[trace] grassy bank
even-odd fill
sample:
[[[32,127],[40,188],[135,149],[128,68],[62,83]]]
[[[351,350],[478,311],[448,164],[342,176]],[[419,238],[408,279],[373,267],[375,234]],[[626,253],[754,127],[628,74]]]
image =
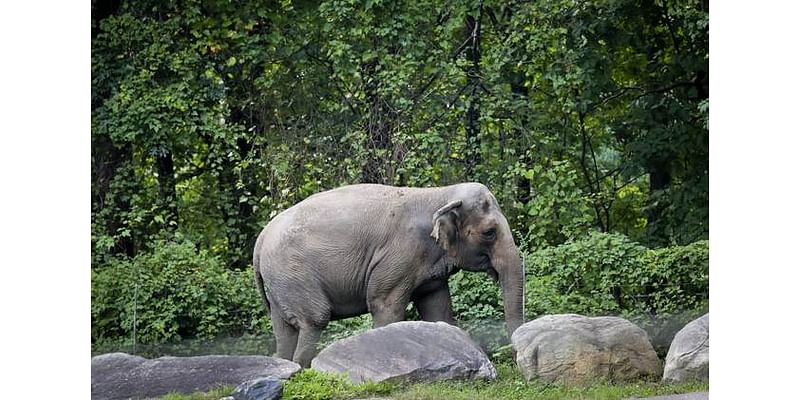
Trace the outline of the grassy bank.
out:
[[[369,397],[379,397],[400,400],[464,400],[487,399],[497,400],[528,399],[585,399],[600,400],[621,399],[683,393],[708,390],[708,383],[666,384],[654,382],[641,382],[625,384],[599,383],[587,386],[575,386],[555,385],[538,382],[526,382],[520,372],[510,363],[497,364],[498,379],[494,381],[455,381],[419,384],[370,384],[354,385],[342,377],[310,370],[306,370],[296,375],[285,384],[283,398],[301,400],[346,399]],[[205,394],[183,395],[173,394],[162,398],[170,400],[217,400],[232,393],[233,387],[225,387]]]

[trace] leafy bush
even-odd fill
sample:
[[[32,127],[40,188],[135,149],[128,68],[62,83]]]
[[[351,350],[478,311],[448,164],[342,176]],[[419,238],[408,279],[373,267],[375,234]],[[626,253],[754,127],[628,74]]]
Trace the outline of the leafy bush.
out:
[[[648,269],[646,284],[646,294],[642,295],[645,312],[630,315],[633,321],[650,333],[652,342],[660,355],[665,356],[674,335],[688,322],[708,312],[708,269],[709,257],[708,240],[702,240],[687,245],[648,250],[642,258],[642,262]]]
[[[526,255],[525,311],[527,320],[546,314],[573,313],[588,315],[620,315],[633,321],[649,332],[659,353],[665,353],[675,332],[687,322],[705,312],[708,306],[708,241],[700,241],[689,245],[650,250],[620,234],[595,233],[559,246],[549,247]],[[92,269],[92,342],[98,344],[131,337],[133,329],[133,312],[136,305],[136,337],[139,344],[156,344],[183,338],[210,339],[219,335],[270,334],[269,321],[254,286],[251,270],[228,271],[219,259],[205,250],[197,250],[192,241],[180,240],[159,242],[152,252],[141,254],[132,260],[113,259],[105,266]],[[507,343],[500,286],[483,273],[458,272],[449,280],[454,315],[460,325],[489,353],[496,352]],[[334,341],[371,329],[372,321],[369,314],[330,323],[319,344],[320,349]],[[406,319],[419,319],[411,308]]]
[[[487,274],[462,271],[452,276],[449,280],[449,285],[452,301],[453,314],[460,327],[469,333],[472,338],[486,351],[490,352],[502,345],[508,343],[504,317],[500,285],[492,280]]]
[[[272,355],[276,349],[274,337],[271,332],[265,330],[263,334],[241,334],[221,335],[210,339],[184,338],[178,341],[159,343],[136,343],[135,348],[130,338],[122,338],[118,340],[107,340],[92,344],[92,356],[113,352],[124,352],[138,355],[147,358],[156,358],[164,356],[191,356],[224,354],[229,355]]]
[[[643,262],[648,269],[647,281],[642,283],[649,286],[652,292],[649,307],[660,312],[678,312],[683,310],[707,307],[709,278],[708,271],[709,255],[708,240],[694,242],[685,246],[677,246],[650,250],[643,256]]]
[[[284,386],[283,399],[292,400],[318,400],[341,399],[349,399],[389,393],[396,387],[389,383],[376,383],[368,382],[356,385],[352,383],[343,375],[322,372],[311,369],[305,369],[290,378]]]
[[[449,288],[451,293],[453,314],[460,320],[469,321],[503,319],[503,310],[500,286],[486,274],[460,271],[449,278]]]
[[[592,228],[594,217],[591,206],[591,200],[581,188],[583,184],[579,178],[578,167],[566,162],[555,161],[550,165],[535,165],[521,171],[520,175],[531,181],[532,189],[536,195],[526,205],[522,205],[522,213],[516,217],[520,225],[527,226],[527,232],[521,232],[524,238],[523,243],[539,246],[555,245],[584,234]],[[536,220],[535,224],[526,223],[530,220]]]
[[[359,316],[330,322],[324,331],[322,336],[317,346],[319,350],[334,342],[363,332],[372,328],[373,321],[370,314],[366,314]]]
[[[526,293],[526,315],[530,317],[546,314],[570,312],[589,315],[609,313],[618,313],[627,308],[640,292],[640,278],[645,271],[639,257],[646,252],[646,248],[621,235],[592,232],[583,240],[572,241],[560,246],[551,247],[531,253],[526,259],[527,276]]]
[[[227,270],[219,259],[209,254],[207,250],[197,250],[192,242],[184,240],[159,242],[151,253],[144,253],[131,260],[114,260],[107,266],[92,269],[92,342],[131,337],[134,327],[134,307],[135,311],[137,341],[143,343],[158,343],[186,337],[210,338],[222,333],[263,332],[263,328],[268,322],[260,299],[254,287],[251,270],[235,271]]]

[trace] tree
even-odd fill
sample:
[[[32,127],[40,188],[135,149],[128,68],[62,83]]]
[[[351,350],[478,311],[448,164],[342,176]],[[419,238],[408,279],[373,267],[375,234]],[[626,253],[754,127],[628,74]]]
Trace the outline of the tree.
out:
[[[706,3],[685,0],[642,3],[631,0],[596,2],[553,1],[515,2],[478,0],[461,4],[433,0],[411,3],[379,1],[332,0],[319,3],[250,1],[241,3],[189,0],[94,3],[92,48],[93,264],[100,267],[109,257],[130,257],[150,250],[154,240],[180,234],[218,255],[232,268],[247,267],[253,241],[264,224],[277,213],[317,191],[356,182],[425,186],[477,180],[493,188],[525,246],[542,247],[559,244],[594,230],[623,233],[652,246],[685,244],[708,236],[708,12]]]

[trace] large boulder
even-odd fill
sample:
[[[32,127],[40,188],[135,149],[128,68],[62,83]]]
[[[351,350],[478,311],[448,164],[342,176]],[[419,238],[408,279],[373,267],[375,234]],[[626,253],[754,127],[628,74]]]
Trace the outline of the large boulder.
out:
[[[141,398],[161,396],[171,392],[190,393],[209,390],[220,385],[237,385],[245,381],[261,377],[270,376],[286,379],[300,370],[300,366],[290,361],[264,356],[235,356],[217,355],[190,357],[163,357],[155,359],[149,359],[124,353],[111,353],[93,357],[91,363],[91,396],[92,400]]]
[[[666,357],[663,381],[679,383],[693,380],[708,381],[709,369],[709,314],[705,315],[689,323],[675,335]]]
[[[312,360],[311,367],[316,370],[346,374],[354,383],[392,381],[407,381],[411,382],[434,381],[453,379],[496,379],[496,370],[483,351],[461,329],[443,322],[406,321],[395,323],[335,342],[324,349]]]
[[[625,319],[614,317],[589,317],[573,314],[561,314],[544,316],[521,325],[512,335],[512,344],[517,353],[517,364],[528,381],[535,378],[548,382],[575,384],[588,383],[599,380],[604,381],[621,382],[644,378],[648,379],[657,378],[661,373],[661,365],[645,331]]]

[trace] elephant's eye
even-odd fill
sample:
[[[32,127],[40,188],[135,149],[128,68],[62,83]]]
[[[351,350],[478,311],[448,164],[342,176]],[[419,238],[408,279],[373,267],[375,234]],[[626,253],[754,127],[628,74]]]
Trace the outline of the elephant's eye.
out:
[[[482,233],[482,238],[485,240],[489,241],[493,241],[496,237],[496,232],[494,228],[487,230]]]

